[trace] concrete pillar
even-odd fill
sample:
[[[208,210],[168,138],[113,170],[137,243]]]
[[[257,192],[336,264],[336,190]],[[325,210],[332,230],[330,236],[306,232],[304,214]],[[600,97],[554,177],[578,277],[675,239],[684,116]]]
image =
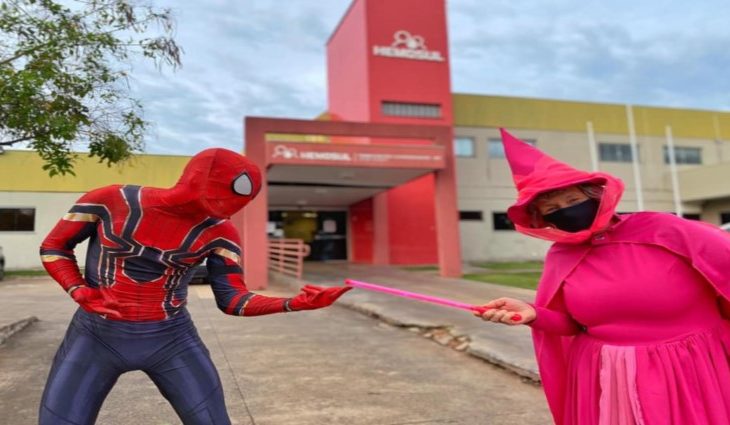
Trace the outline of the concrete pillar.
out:
[[[456,175],[451,131],[450,129],[435,140],[445,148],[446,167],[440,170],[435,171],[435,198],[436,228],[440,275],[447,277],[461,277],[462,271],[460,245],[459,222],[458,201]]]
[[[245,280],[249,289],[265,289],[268,285],[268,238],[266,232],[268,217],[267,155],[266,151],[265,130],[255,121],[246,119],[245,130],[245,146],[246,156],[260,166],[262,174],[262,189],[255,199],[244,208],[242,214],[243,267]]]
[[[389,220],[388,201],[388,196],[387,191],[376,194],[373,198],[373,264],[385,265],[391,263],[390,254]]]

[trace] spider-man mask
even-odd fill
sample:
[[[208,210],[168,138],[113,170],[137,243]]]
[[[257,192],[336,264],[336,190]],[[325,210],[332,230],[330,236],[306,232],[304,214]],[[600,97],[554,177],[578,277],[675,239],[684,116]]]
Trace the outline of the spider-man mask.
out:
[[[228,218],[240,210],[257,195],[261,187],[261,172],[257,165],[241,154],[223,148],[214,148],[205,150],[192,157],[174,189],[184,190],[186,197],[193,195],[193,204],[202,212],[210,216],[220,218]]]

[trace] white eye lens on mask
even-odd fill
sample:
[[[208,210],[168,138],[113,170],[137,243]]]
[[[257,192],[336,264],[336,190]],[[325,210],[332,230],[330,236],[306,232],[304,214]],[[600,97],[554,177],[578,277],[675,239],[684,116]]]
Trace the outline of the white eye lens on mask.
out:
[[[245,196],[249,196],[252,194],[253,186],[252,181],[246,173],[243,173],[234,180],[232,185],[233,191],[237,194]]]

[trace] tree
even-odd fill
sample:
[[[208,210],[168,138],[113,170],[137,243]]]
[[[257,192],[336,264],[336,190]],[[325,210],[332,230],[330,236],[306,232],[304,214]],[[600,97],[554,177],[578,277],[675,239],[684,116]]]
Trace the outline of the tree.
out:
[[[0,148],[23,142],[37,151],[46,164],[42,167],[52,175],[73,173],[74,147],[85,146],[91,156],[108,165],[122,161],[143,149],[143,138],[149,123],[143,119],[143,109],[140,102],[130,96],[128,78],[131,69],[130,58],[141,57],[154,61],[157,67],[169,66],[176,70],[181,64],[181,49],[174,40],[174,22],[170,11],[137,4],[132,0],[82,0],[57,2],[53,0],[1,0],[0,5]]]

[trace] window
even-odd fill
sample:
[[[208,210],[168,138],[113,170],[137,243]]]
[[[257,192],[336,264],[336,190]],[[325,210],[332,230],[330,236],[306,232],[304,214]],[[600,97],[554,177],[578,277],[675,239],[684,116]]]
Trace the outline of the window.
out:
[[[482,221],[483,219],[482,211],[459,211],[459,216],[460,220],[465,221]]]
[[[454,140],[454,149],[456,157],[475,157],[475,150],[474,139],[470,137],[465,137],[457,136]]]
[[[720,220],[721,224],[730,223],[730,212],[721,212],[720,215]]]
[[[492,213],[493,219],[493,230],[513,230],[515,229],[514,225],[508,217],[506,213],[496,212]]]
[[[383,101],[381,105],[381,112],[385,115],[390,116],[424,118],[441,118],[441,106],[437,104],[428,104],[406,103]]]
[[[674,147],[675,155],[675,160],[677,164],[702,164],[701,153],[701,148],[685,147]],[[667,146],[663,146],[664,158],[664,164],[670,164],[669,150]]]
[[[700,214],[686,213],[682,215],[683,217],[684,218],[690,220],[694,220],[698,221],[702,219],[701,218]]]
[[[632,162],[632,158],[633,158],[630,144],[599,143],[599,157],[601,161],[612,162]]]
[[[0,208],[0,231],[34,231],[35,208]]]
[[[504,147],[501,138],[489,138],[488,141],[488,155],[490,159],[505,158]],[[535,139],[520,139],[533,146],[537,145]]]

